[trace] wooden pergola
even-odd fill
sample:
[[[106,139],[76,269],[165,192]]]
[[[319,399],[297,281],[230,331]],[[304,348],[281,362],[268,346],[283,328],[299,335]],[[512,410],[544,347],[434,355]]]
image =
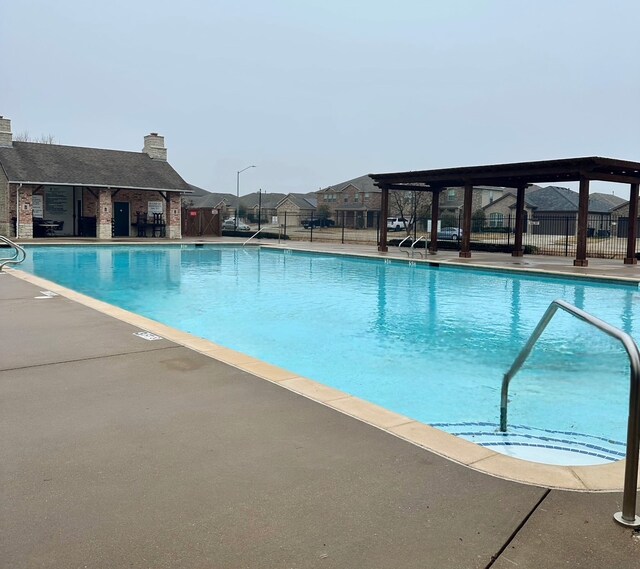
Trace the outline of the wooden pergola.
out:
[[[579,182],[579,202],[577,226],[577,248],[574,266],[587,266],[587,231],[589,192],[589,185],[592,180],[629,184],[629,228],[625,264],[636,264],[636,249],[640,163],[600,157],[577,158],[479,166],[378,174],[369,174],[377,186],[381,188],[381,220],[387,220],[390,190],[432,192],[432,221],[429,251],[433,253],[437,252],[437,233],[440,191],[450,187],[464,187],[462,241],[459,257],[471,257],[470,242],[472,215],[472,201],[474,185],[516,188],[516,215],[514,247],[512,256],[523,256],[524,204],[526,186],[537,183],[568,182]],[[378,251],[387,252],[387,223],[381,223]]]

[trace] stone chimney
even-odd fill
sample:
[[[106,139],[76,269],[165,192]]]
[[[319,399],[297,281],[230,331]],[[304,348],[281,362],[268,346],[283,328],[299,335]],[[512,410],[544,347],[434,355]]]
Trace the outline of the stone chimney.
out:
[[[0,147],[11,147],[13,142],[12,138],[11,125],[11,120],[0,115]]]
[[[150,156],[153,159],[164,161],[167,161],[167,150],[164,145],[164,137],[157,134],[159,133],[151,133],[144,137],[144,143],[143,152]]]

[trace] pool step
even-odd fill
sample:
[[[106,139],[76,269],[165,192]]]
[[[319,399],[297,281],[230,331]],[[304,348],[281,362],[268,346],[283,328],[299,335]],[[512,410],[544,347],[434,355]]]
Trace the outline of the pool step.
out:
[[[500,432],[498,423],[480,422],[464,422],[460,423],[431,423],[432,426],[469,441],[507,455],[532,461],[550,464],[575,465],[602,464],[619,460],[625,458],[625,443],[582,433],[541,429],[520,425],[509,425],[507,434]]]

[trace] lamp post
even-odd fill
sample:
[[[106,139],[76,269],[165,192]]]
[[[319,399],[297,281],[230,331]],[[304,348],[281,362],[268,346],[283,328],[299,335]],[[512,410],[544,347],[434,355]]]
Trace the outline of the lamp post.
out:
[[[246,167],[241,170],[237,171],[237,205],[235,217],[235,230],[237,231],[240,206],[240,200],[239,185],[240,173],[241,173],[248,169],[257,167],[255,165],[251,165]]]
[[[258,230],[262,229],[261,228],[261,205],[262,197],[261,199],[262,191],[260,187],[259,192],[259,202],[258,221]]]

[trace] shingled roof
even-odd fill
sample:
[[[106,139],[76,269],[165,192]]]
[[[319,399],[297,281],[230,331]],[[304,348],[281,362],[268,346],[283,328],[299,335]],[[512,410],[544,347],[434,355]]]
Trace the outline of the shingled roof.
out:
[[[360,191],[375,193],[380,193],[381,189],[374,185],[374,181],[370,175],[364,175],[356,178],[321,189],[320,192],[332,193],[333,192],[341,192],[350,185],[352,185]]]
[[[189,192],[189,186],[167,161],[150,158],[146,153],[122,151],[14,141],[12,146],[0,147],[0,164],[10,182],[46,185],[61,185],[173,191],[182,191]]]
[[[548,186],[526,192],[526,201],[539,211],[561,211],[574,212],[578,211],[579,194],[571,189],[555,186]],[[588,211],[592,213],[607,213],[625,201],[620,197],[599,193],[594,193],[589,195],[589,202]]]

